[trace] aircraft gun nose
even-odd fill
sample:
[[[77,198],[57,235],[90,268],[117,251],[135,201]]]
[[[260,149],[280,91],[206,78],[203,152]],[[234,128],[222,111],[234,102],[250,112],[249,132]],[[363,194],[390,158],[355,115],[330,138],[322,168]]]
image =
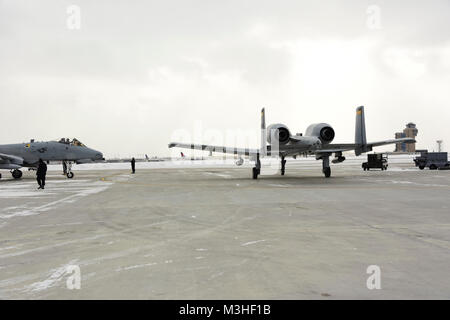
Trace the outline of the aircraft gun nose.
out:
[[[103,156],[102,152],[92,149],[91,148],[92,158],[94,160],[105,160]]]

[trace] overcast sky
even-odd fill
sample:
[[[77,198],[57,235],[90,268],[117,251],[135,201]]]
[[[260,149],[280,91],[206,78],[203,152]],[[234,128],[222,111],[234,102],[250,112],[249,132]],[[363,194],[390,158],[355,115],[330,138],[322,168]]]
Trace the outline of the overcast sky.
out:
[[[293,133],[303,132],[311,122],[328,122],[336,129],[335,142],[353,142],[355,107],[365,105],[368,140],[393,139],[394,132],[402,130],[407,122],[416,122],[419,131],[417,148],[435,149],[437,139],[443,139],[447,152],[450,147],[450,0],[414,1],[242,1],[180,1],[60,1],[0,0],[0,101],[1,115],[0,144],[23,142],[33,138],[40,140],[75,137],[89,146],[103,151],[107,157],[137,155],[170,155],[167,145],[172,139],[205,143],[257,145],[257,140],[242,141],[238,135],[250,136],[259,129],[259,109],[266,106],[268,122],[286,123]]]

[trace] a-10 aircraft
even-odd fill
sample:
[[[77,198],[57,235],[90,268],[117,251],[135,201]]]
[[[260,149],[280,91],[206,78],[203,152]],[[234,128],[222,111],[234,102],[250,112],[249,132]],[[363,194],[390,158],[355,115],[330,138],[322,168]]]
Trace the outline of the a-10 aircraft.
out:
[[[285,174],[286,157],[295,157],[299,155],[315,155],[316,160],[322,160],[323,173],[326,178],[331,177],[330,158],[334,153],[335,157],[331,162],[336,163],[344,162],[345,158],[341,153],[345,151],[354,151],[357,156],[363,153],[371,151],[373,147],[398,143],[413,143],[416,141],[412,138],[407,138],[393,139],[367,143],[365,124],[364,107],[360,106],[356,110],[355,139],[354,143],[340,144],[332,144],[335,134],[334,130],[328,123],[319,123],[310,125],[307,129],[304,136],[303,134],[292,135],[287,126],[283,124],[272,124],[266,128],[265,121],[265,109],[263,108],[261,112],[261,145],[260,149],[239,148],[233,148],[218,146],[198,144],[191,144],[172,142],[169,144],[169,148],[176,147],[225,153],[243,156],[247,156],[256,163],[252,171],[253,179],[256,179],[260,173],[261,165],[260,158],[267,156],[279,156],[281,159],[281,175]],[[238,165],[243,163],[238,161]]]
[[[104,160],[102,152],[87,147],[77,139],[70,140],[63,138],[58,141],[52,141],[36,142],[32,140],[28,143],[0,145],[0,169],[6,169],[10,170],[13,177],[17,179],[22,177],[21,167],[37,168],[39,159],[47,162],[52,161],[62,161],[66,169],[65,172],[68,178],[73,178],[74,174],[71,170],[71,163],[74,162],[79,164],[83,163],[87,163],[100,160]]]

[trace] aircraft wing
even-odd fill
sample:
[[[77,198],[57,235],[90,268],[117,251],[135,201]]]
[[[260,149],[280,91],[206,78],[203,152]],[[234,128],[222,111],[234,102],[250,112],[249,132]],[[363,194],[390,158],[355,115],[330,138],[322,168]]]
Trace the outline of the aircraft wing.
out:
[[[177,147],[181,148],[197,150],[202,150],[216,152],[226,153],[230,154],[250,156],[251,155],[255,155],[260,152],[259,151],[258,149],[242,148],[228,147],[208,145],[198,144],[191,144],[183,143],[173,142],[169,144],[169,148]]]
[[[324,149],[318,149],[316,153],[329,153],[349,151],[364,147],[359,144],[327,144]],[[398,139],[393,139],[374,142],[370,142],[365,145],[366,151],[371,151],[373,147],[391,144],[402,143],[413,143],[417,141],[412,138],[400,138]]]
[[[367,143],[364,147],[360,144],[331,144],[325,145],[323,149],[308,150],[305,146],[290,145],[280,146],[279,152],[283,153],[287,156],[305,152],[312,151],[317,154],[326,153],[332,153],[356,150],[361,148],[365,150],[364,152],[371,151],[373,147],[390,144],[401,143],[412,143],[416,140],[412,138],[401,138],[399,139],[395,139],[373,142]],[[193,144],[173,142],[169,144],[169,148],[176,147],[188,149],[209,151],[216,152],[239,155],[249,156],[258,154],[260,151],[259,149],[241,148],[218,146],[198,144]],[[271,154],[271,146],[267,146],[267,154]]]
[[[341,152],[354,150],[360,146],[357,144],[329,144],[324,146],[326,147],[323,149],[318,149],[317,148],[316,153],[328,153]]]
[[[172,142],[169,144],[169,148],[176,147],[188,149],[209,151],[223,153],[239,155],[246,156],[254,156],[261,152],[261,149],[243,148],[230,147],[207,145]],[[276,154],[281,153],[288,155],[292,154],[292,155],[307,151],[307,149],[305,146],[291,145],[282,145]],[[270,156],[272,149],[270,145],[266,147],[266,154]]]

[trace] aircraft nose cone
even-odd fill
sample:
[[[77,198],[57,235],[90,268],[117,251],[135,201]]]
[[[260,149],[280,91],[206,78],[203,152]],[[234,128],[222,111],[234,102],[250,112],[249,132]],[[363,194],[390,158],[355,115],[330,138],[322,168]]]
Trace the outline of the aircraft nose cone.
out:
[[[91,148],[92,155],[92,159],[95,160],[104,160],[104,158],[102,152],[92,149]]]

